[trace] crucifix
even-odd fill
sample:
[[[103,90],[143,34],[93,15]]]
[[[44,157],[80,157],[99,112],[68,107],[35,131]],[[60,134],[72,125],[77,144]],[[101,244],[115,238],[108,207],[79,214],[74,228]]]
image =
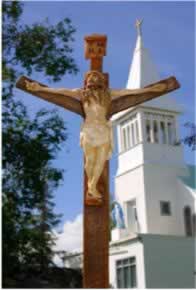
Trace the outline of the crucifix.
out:
[[[102,68],[103,58],[106,54],[106,49],[107,37],[104,35],[94,34],[89,36],[85,37],[85,55],[86,59],[90,59],[90,70],[85,74],[83,87],[79,89],[68,89],[64,88],[60,89],[50,88],[43,84],[35,81],[23,76],[17,81],[16,87],[33,95],[62,107],[80,115],[84,121],[81,129],[80,138],[80,144],[84,152],[84,238],[83,253],[84,257],[83,276],[83,288],[109,288],[109,211],[109,161],[112,151],[113,146],[112,127],[110,119],[112,115],[121,111],[140,104],[144,102],[168,93],[180,87],[175,77],[170,77],[140,89],[131,90],[129,89],[109,89],[109,78],[108,74],[102,72]]]

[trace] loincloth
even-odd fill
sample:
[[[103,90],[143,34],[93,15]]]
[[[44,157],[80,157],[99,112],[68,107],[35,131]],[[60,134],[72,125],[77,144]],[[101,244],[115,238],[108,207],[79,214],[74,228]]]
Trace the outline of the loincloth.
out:
[[[83,143],[87,143],[93,147],[101,146],[102,145],[107,144],[111,146],[113,141],[112,140],[112,126],[110,121],[106,122],[108,123],[86,123],[85,121],[81,129],[80,136],[82,139],[82,143]],[[84,146],[81,144],[82,148]]]

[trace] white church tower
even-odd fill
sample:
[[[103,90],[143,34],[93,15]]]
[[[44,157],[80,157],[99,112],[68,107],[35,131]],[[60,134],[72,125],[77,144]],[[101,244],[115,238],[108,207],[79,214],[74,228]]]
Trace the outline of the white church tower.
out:
[[[190,259],[192,255],[193,245],[187,248],[193,239],[186,236],[193,236],[192,216],[195,211],[194,206],[194,195],[182,182],[180,177],[189,175],[183,156],[183,151],[179,141],[178,117],[182,110],[172,98],[172,94],[169,94],[116,114],[113,118],[113,123],[117,128],[118,156],[118,167],[115,179],[115,199],[121,206],[124,215],[125,229],[114,228],[112,232],[112,237],[110,259],[110,279],[112,286],[120,288],[173,288],[194,286],[193,279],[192,258],[187,267],[187,271],[180,277],[182,269],[177,265],[174,271],[169,264],[172,260],[178,263],[179,259],[186,259],[182,253],[184,249]],[[143,44],[141,28],[141,21],[136,21],[137,39],[127,83],[127,89],[133,89],[142,88],[161,79],[155,66]],[[156,259],[153,255],[160,256],[159,264]],[[128,264],[130,269],[129,275],[127,271]],[[181,248],[177,247],[181,242]],[[165,258],[169,256],[174,258]]]

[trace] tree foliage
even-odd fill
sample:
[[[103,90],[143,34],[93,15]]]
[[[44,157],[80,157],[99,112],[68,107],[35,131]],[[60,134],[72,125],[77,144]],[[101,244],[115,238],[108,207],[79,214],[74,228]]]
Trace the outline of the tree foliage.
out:
[[[75,30],[72,25],[70,19],[66,18],[55,25],[50,25],[48,20],[42,23],[36,23],[31,26],[25,25],[21,25],[18,18],[21,16],[23,4],[20,2],[14,2],[3,1],[3,57],[4,79],[8,76],[11,77],[16,74],[16,65],[22,67],[29,76],[33,72],[41,72],[54,81],[58,81],[66,73],[76,73],[78,70],[73,58],[71,56],[72,50],[70,43],[74,40],[73,37]],[[12,68],[14,64],[15,69]]]
[[[194,123],[188,122],[186,124],[185,122],[185,127],[189,129],[189,133],[187,135],[182,141],[185,145],[188,145],[191,149],[193,152],[196,148],[196,125]]]
[[[63,172],[53,166],[52,162],[55,158],[63,143],[67,138],[67,132],[64,122],[59,116],[57,111],[47,111],[43,109],[36,113],[33,119],[29,117],[27,109],[22,102],[18,101],[14,95],[14,88],[17,77],[22,73],[30,75],[35,72],[41,73],[53,81],[58,81],[66,73],[77,73],[77,67],[72,57],[72,49],[73,35],[75,31],[70,20],[66,18],[55,25],[50,25],[48,20],[42,23],[36,23],[31,26],[23,24],[21,19],[25,3],[14,1],[3,1],[2,7],[3,15],[3,52],[2,57],[3,71],[3,160],[2,164],[3,170],[3,202],[2,211],[3,221],[2,225],[3,241],[3,275],[4,287],[8,278],[31,266],[41,270],[48,268],[52,262],[52,254],[51,246],[54,241],[50,230],[59,223],[59,216],[53,213],[54,204],[52,200],[54,191],[59,185],[63,177]]]

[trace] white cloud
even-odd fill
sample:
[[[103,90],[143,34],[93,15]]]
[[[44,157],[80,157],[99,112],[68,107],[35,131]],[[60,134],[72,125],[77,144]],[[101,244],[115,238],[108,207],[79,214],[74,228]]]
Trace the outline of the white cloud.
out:
[[[55,232],[56,238],[57,236],[56,244],[54,247],[55,252],[56,251],[60,251],[77,252],[82,250],[83,226],[83,218],[82,214],[80,214],[72,221],[66,221],[63,227],[63,231],[60,233]]]

